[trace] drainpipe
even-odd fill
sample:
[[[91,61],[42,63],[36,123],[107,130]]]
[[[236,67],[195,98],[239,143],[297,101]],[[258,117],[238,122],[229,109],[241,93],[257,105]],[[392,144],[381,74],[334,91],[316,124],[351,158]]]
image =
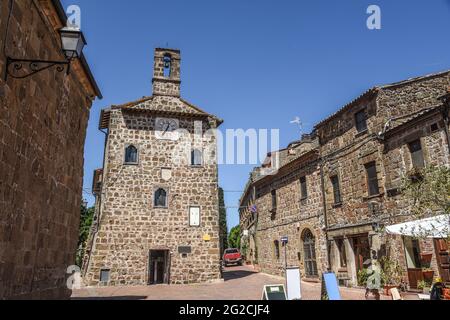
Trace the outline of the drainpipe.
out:
[[[324,182],[325,182],[323,170],[324,163],[322,159],[321,158],[320,165],[321,186],[322,196],[323,212],[325,224],[325,230],[326,244],[327,260],[328,266],[327,271],[331,273],[331,261],[329,244],[328,227],[327,211],[326,200],[325,189]]]

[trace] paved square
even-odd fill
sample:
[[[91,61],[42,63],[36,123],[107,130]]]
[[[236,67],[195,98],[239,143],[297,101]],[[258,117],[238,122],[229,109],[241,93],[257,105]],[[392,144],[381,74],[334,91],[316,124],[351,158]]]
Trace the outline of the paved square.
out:
[[[255,272],[252,267],[245,266],[239,267],[226,268],[224,275],[224,282],[211,284],[181,285],[166,285],[123,287],[87,288],[73,291],[72,299],[131,300],[261,300],[263,285],[274,284],[284,284],[284,278]],[[317,283],[302,282],[302,292],[303,300],[320,300],[321,284]],[[365,300],[364,294],[364,290],[351,288],[340,288],[341,295],[344,300]],[[406,299],[415,299],[416,295],[407,295]],[[391,300],[386,296],[382,296],[382,300]]]

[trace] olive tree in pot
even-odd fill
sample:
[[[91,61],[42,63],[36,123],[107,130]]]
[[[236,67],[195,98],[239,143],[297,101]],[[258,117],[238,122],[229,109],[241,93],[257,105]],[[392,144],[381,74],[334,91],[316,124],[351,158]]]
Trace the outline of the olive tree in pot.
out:
[[[380,259],[380,263],[382,271],[381,275],[382,277],[382,284],[384,285],[385,295],[390,295],[390,290],[393,288],[398,288],[402,287],[403,281],[404,270],[397,261],[393,260],[386,256]]]

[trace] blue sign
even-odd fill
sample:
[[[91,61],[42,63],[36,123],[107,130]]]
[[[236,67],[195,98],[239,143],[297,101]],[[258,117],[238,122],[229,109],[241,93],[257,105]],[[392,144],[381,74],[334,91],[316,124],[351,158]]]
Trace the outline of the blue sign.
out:
[[[282,243],[287,244],[288,242],[288,237],[286,236],[284,237],[282,237],[281,240]]]
[[[338,282],[335,273],[324,273],[323,275],[323,279],[325,283],[325,287],[327,296],[329,300],[341,300],[341,297],[338,285]]]

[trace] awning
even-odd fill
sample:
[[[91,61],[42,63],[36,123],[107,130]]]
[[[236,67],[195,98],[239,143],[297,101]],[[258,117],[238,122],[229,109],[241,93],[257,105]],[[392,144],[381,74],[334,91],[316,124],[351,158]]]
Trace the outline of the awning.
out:
[[[415,237],[436,238],[447,238],[450,234],[450,215],[444,214],[445,215],[434,216],[434,217],[418,220],[395,225],[389,226],[386,229],[388,234],[400,235],[407,236]]]

